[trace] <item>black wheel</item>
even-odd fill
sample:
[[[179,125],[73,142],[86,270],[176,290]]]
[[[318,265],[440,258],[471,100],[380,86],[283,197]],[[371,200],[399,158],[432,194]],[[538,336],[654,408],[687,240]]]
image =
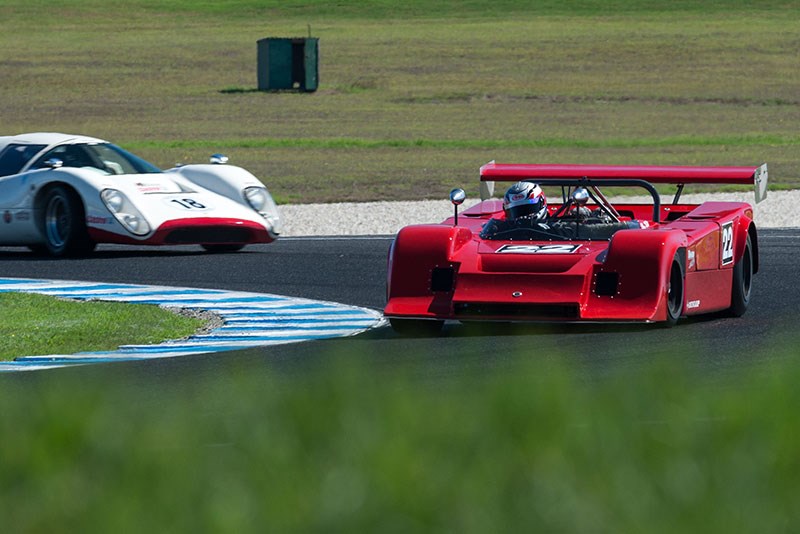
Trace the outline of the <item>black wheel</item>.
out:
[[[750,236],[748,234],[742,258],[737,263],[733,269],[733,279],[731,303],[731,307],[727,310],[729,315],[735,317],[741,317],[746,311],[750,301],[754,260]]]
[[[667,319],[665,325],[670,327],[675,325],[683,312],[684,292],[684,280],[683,271],[677,253],[673,260],[668,281],[667,304]]]
[[[42,206],[40,224],[45,241],[43,245],[44,250],[51,256],[75,256],[85,254],[92,251],[96,245],[89,237],[86,227],[84,209],[79,197],[75,192],[64,186],[54,186],[45,193]],[[33,247],[34,251],[40,247]]]
[[[407,319],[390,318],[389,321],[394,331],[403,336],[430,336],[435,335],[440,332],[444,324],[443,320]]]
[[[205,244],[201,245],[207,252],[214,253],[218,253],[235,252],[241,250],[246,245],[240,244]]]

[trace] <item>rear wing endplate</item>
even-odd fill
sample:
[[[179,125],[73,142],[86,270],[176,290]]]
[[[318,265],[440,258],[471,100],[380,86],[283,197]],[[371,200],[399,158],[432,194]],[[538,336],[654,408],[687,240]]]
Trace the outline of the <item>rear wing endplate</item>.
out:
[[[591,165],[537,164],[499,164],[493,161],[480,168],[480,188],[481,200],[493,197],[495,181],[514,181],[544,179],[576,179],[589,178],[596,182],[631,179],[642,180],[652,183],[664,183],[681,185],[690,184],[734,184],[754,186],[756,204],[765,199],[767,195],[768,177],[767,164],[748,167],[649,166]]]

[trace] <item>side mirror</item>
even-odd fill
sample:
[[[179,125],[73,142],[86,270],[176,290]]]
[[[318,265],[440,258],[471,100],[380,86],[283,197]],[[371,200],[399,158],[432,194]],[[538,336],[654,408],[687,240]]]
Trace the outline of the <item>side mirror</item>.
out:
[[[213,164],[225,164],[229,161],[228,157],[222,154],[216,153],[218,154],[213,154],[210,158],[210,163]]]
[[[54,169],[60,168],[63,166],[63,162],[61,159],[55,158],[50,158],[44,162],[44,165],[49,168]]]
[[[449,197],[454,207],[454,225],[457,226],[458,224],[458,206],[464,202],[466,198],[466,194],[464,190],[459,188],[451,190]]]
[[[464,190],[459,188],[455,188],[450,193],[450,200],[456,207],[464,202],[466,198],[466,194]]]

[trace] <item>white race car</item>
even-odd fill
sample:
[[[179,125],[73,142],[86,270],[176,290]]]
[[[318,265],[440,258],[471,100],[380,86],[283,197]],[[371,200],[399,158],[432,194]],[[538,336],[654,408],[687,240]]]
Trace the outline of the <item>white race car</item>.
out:
[[[196,244],[212,252],[236,251],[251,243],[268,243],[276,239],[280,231],[280,219],[275,203],[264,185],[254,176],[242,168],[226,165],[227,157],[217,154],[212,156],[210,164],[183,165],[164,171],[115,145],[96,138],[55,133],[33,133],[0,138],[0,246],[26,246],[37,252],[56,256],[81,255],[91,252],[98,243],[110,243],[144,245],[173,245]]]

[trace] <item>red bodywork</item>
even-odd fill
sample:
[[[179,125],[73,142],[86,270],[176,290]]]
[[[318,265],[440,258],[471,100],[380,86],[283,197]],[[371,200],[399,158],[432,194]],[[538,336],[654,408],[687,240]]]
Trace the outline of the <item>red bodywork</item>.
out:
[[[668,320],[667,306],[671,270],[675,261],[681,266],[684,287],[681,315],[692,315],[729,309],[732,301],[733,269],[742,256],[749,235],[752,249],[752,273],[758,271],[757,237],[751,204],[736,202],[715,202],[661,205],[656,218],[653,204],[613,204],[621,218],[639,221],[645,228],[619,230],[607,241],[507,241],[482,239],[478,234],[490,218],[504,219],[501,200],[488,199],[459,214],[457,227],[452,217],[439,224],[407,226],[398,233],[389,253],[386,316],[391,319],[422,319],[554,321],[654,322]],[[575,186],[586,177],[601,185],[603,180],[635,179],[655,183],[755,184],[765,195],[767,167],[687,167],[489,164],[481,168],[481,181],[537,181],[549,178],[575,180]],[[548,205],[549,213],[555,213],[561,205]]]

